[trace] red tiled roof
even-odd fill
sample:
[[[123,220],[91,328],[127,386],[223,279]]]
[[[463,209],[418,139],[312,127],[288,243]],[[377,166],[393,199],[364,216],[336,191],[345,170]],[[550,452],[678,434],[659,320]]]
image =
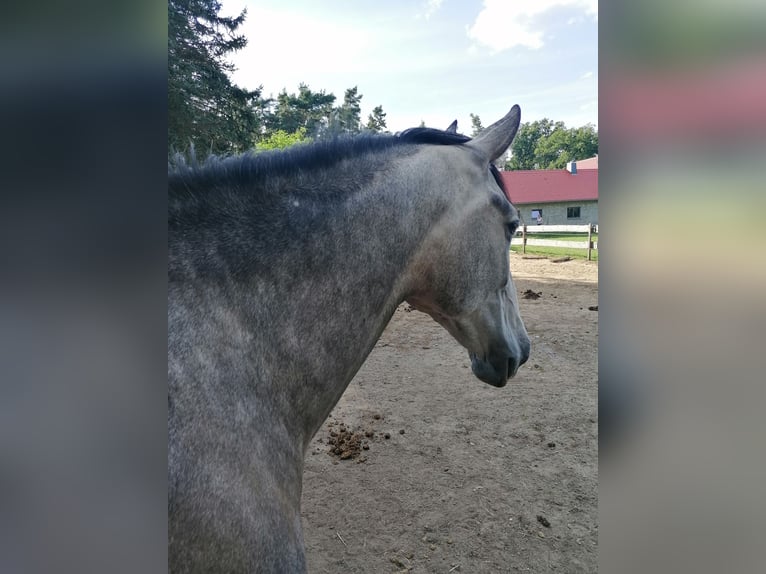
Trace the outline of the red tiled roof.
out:
[[[558,170],[534,170],[502,171],[501,175],[513,203],[517,205],[536,203],[545,203],[571,201],[598,200],[598,169],[580,169],[578,161],[577,174],[573,175],[564,169]]]

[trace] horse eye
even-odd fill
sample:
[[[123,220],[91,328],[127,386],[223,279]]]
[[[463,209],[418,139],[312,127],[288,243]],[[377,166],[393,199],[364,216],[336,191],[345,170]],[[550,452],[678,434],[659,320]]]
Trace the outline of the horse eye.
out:
[[[507,234],[509,240],[513,237],[518,229],[519,225],[519,221],[517,221],[510,223],[506,224],[506,236]]]

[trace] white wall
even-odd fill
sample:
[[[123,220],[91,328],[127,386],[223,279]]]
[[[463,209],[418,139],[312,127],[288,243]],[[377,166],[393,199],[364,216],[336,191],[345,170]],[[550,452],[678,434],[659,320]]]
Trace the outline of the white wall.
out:
[[[529,225],[534,225],[537,223],[532,217],[532,211],[536,209],[542,209],[543,213],[543,224],[548,225],[564,225],[569,224],[573,225],[584,224],[598,224],[598,201],[575,201],[571,202],[550,203],[515,205],[519,211],[522,221]],[[567,218],[567,207],[580,207],[580,218]]]

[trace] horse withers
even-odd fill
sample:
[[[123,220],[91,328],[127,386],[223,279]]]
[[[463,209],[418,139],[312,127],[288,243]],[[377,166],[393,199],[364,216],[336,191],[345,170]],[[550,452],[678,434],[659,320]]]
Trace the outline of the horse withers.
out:
[[[507,115],[472,139],[450,130],[414,128],[395,135],[363,135],[345,139],[323,140],[282,151],[210,160],[203,166],[178,165],[169,171],[168,370],[168,499],[169,569],[173,572],[306,572],[300,511],[304,456],[312,439],[375,344],[398,305],[404,301],[434,317],[468,351],[474,375],[488,384],[502,388],[529,356],[530,344],[520,313],[509,267],[509,243],[520,221],[492,161],[506,152],[519,126],[520,110],[515,105]]]

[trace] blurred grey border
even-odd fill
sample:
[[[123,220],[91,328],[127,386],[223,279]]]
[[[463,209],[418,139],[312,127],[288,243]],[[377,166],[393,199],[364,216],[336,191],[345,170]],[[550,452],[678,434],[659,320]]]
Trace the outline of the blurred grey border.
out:
[[[166,6],[142,1],[107,3],[83,2],[8,6],[0,34],[0,330],[0,572],[150,572],[166,570],[166,157],[165,92]],[[620,0],[600,4],[600,180],[602,221],[600,233],[600,572],[761,572],[765,564],[766,472],[763,374],[760,365],[766,324],[764,242],[766,146],[766,6],[754,1],[634,2]]]
[[[766,572],[766,476],[764,398],[766,391],[761,365],[766,329],[766,259],[763,254],[766,229],[766,4],[746,1],[626,2],[600,3],[600,183],[602,223],[600,227],[600,512],[599,539],[600,573],[690,572]]]
[[[77,2],[6,6],[0,28],[0,321],[0,572],[161,572],[166,570],[166,146],[166,6],[142,2]]]

